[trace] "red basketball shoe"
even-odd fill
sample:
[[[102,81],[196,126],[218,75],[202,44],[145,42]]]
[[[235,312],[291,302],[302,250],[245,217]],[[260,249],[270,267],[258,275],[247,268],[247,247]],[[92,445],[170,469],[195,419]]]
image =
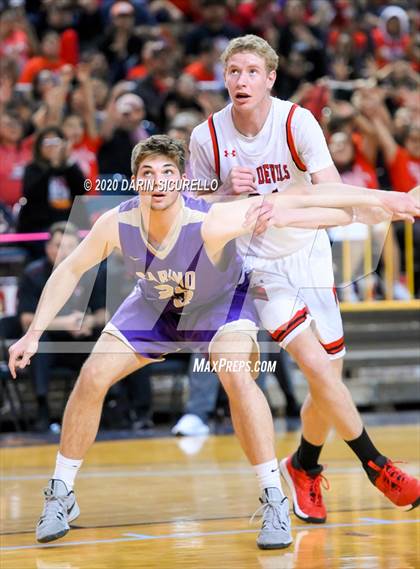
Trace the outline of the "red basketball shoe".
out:
[[[321,473],[324,467],[320,466],[309,471],[302,470],[298,462],[295,454],[283,459],[280,463],[280,470],[283,477],[291,490],[293,502],[293,509],[296,516],[306,522],[311,523],[325,523],[327,514],[326,508],[323,502],[321,490],[321,485],[324,480],[324,487],[329,490],[329,485],[326,479]]]
[[[385,457],[378,457],[375,462],[369,460],[367,471],[370,480],[391,502],[397,506],[402,507],[410,506],[412,510],[420,504],[420,481],[414,477],[406,473],[396,466],[395,463]]]

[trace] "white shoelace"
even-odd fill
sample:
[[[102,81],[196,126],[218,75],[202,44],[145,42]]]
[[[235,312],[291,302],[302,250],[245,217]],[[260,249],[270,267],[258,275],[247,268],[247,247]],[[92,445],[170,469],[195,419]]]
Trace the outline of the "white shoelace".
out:
[[[275,529],[280,529],[284,531],[288,531],[288,523],[283,520],[281,515],[282,511],[282,502],[274,502],[266,501],[268,502],[263,502],[261,506],[255,511],[251,518],[249,522],[251,524],[257,515],[263,515],[263,521],[262,528],[264,529],[271,525]]]
[[[46,501],[43,513],[40,519],[39,524],[49,519],[56,518],[60,519],[62,521],[66,521],[67,508],[65,502],[67,496],[55,496],[51,488],[47,487],[44,490],[44,494]]]

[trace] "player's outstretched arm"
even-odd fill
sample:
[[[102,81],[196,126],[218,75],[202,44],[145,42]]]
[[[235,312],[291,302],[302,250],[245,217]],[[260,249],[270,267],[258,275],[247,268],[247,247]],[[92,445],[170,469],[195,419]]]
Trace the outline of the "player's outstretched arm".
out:
[[[9,348],[9,368],[13,377],[16,378],[16,368],[22,369],[29,364],[31,356],[37,351],[39,338],[72,294],[82,275],[107,257],[114,249],[119,247],[117,212],[115,208],[101,216],[86,237],[71,254],[58,265],[49,278],[40,297],[35,315],[31,324],[23,337]]]
[[[278,227],[288,227],[312,229],[320,229],[347,225],[356,221],[354,208],[345,208],[310,207],[306,208],[296,209],[292,208],[283,210],[279,213],[274,212],[273,216],[268,225]],[[252,209],[247,214],[248,217],[255,215]]]
[[[273,218],[268,222],[268,226],[273,225],[277,227],[285,227],[304,228],[321,229],[347,225],[358,222],[369,225],[373,225],[385,221],[390,222],[393,218],[392,214],[387,210],[381,207],[334,208],[322,207],[308,207],[300,209],[288,209],[282,210],[279,214],[273,213]],[[252,208],[248,213],[248,217],[255,215]],[[412,217],[403,215],[402,220]]]
[[[367,224],[375,224],[382,221],[403,220],[414,221],[414,216],[420,215],[420,200],[413,195],[385,191],[368,189],[344,184],[326,183],[313,186],[293,186],[281,194],[272,194],[265,199],[273,203],[274,207],[269,225],[308,228],[314,228],[331,227],[337,225],[344,225],[356,221]],[[254,207],[248,213],[248,217],[252,218],[255,214]]]
[[[354,212],[357,220],[370,225],[384,220],[399,219],[413,220],[413,216],[420,216],[420,208],[418,202],[412,195],[395,192],[383,192],[379,190],[368,190],[359,187],[332,183],[313,186],[296,186],[285,192],[214,204],[203,224],[202,231],[207,250],[211,254],[223,248],[226,243],[233,239],[249,233],[259,234],[272,225],[311,228],[329,227],[339,225],[345,225],[354,221]]]
[[[282,227],[286,226],[310,228],[328,227],[338,225],[345,225],[351,222],[352,214],[340,207],[343,203],[351,208],[354,202],[376,204],[375,199],[362,197],[357,200],[353,198],[328,196],[324,200],[322,195],[311,192],[304,195],[304,188],[297,187],[292,190],[290,194],[273,194],[217,203],[212,206],[202,226],[202,234],[208,254],[212,256],[218,252],[231,240],[246,234],[259,235],[269,227],[274,226]],[[338,204],[331,212],[325,203]],[[322,220],[320,213],[326,214]],[[316,211],[311,210],[314,206]]]
[[[287,225],[310,228],[324,226],[317,215],[323,207],[319,207],[317,212],[309,211],[311,202],[320,202],[319,197],[313,198],[309,195],[294,194],[287,195],[271,194],[267,196],[257,196],[243,199],[239,197],[231,201],[217,203],[212,206],[202,226],[202,234],[208,254],[213,255],[219,251],[231,240],[246,234],[258,235],[265,231],[270,225],[283,226]],[[352,215],[347,212],[337,210],[329,213],[325,221],[325,226],[351,223]],[[332,198],[331,201],[338,201]]]
[[[311,207],[315,206],[328,207],[381,207],[398,217],[402,214],[407,214],[413,216],[418,216],[420,212],[418,199],[416,200],[412,195],[398,192],[368,189],[362,187],[338,183],[324,183],[320,184],[299,186],[292,186],[278,196],[274,195],[277,199],[287,194],[296,196],[303,195],[311,199],[305,205],[305,201],[297,202],[297,207]]]
[[[202,235],[208,255],[211,257],[216,254],[231,240],[246,234],[256,232],[260,232],[266,229],[268,223],[272,218],[273,208],[273,204],[264,199],[264,195],[245,199],[239,198],[226,202],[221,202],[213,204],[202,225]],[[247,213],[250,207],[255,208],[255,213],[251,218],[247,217]]]

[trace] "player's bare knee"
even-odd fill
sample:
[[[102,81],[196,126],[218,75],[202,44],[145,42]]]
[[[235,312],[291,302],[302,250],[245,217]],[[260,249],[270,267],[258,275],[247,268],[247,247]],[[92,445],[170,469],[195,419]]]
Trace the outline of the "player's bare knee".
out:
[[[327,356],[319,358],[319,354],[308,354],[298,362],[305,375],[310,382],[312,381],[329,383],[334,380],[335,376],[334,370]]]
[[[94,359],[89,358],[83,365],[80,372],[77,383],[78,390],[88,390],[91,396],[96,396],[100,397],[104,396],[112,384],[112,379],[107,377],[101,365]]]
[[[229,398],[234,397],[240,397],[248,391],[250,387],[254,382],[250,373],[245,372],[241,371],[220,371],[219,374],[219,378]]]
[[[237,361],[247,359],[253,351],[253,342],[251,337],[246,334],[239,332],[232,332],[230,333],[226,333],[220,334],[213,340],[211,350],[211,356],[213,360],[224,358]]]

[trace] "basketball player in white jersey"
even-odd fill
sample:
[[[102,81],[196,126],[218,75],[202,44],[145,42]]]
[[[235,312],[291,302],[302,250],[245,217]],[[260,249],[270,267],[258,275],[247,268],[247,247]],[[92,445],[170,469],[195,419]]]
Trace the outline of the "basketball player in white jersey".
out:
[[[317,461],[330,429],[333,426],[359,458],[371,482],[398,506],[417,506],[420,501],[420,482],[399,469],[374,446],[366,431],[348,390],[342,381],[342,359],[345,353],[342,322],[335,292],[330,243],[324,230],[285,228],[271,228],[262,236],[241,238],[238,246],[247,267],[253,270],[252,284],[257,292],[255,301],[263,325],[277,342],[290,353],[308,380],[310,393],[302,406],[302,438],[297,452],[280,462],[281,471],[292,492],[294,513],[306,522],[323,523],[326,519],[326,509],[321,496],[322,467]],[[285,190],[290,184],[340,182],[340,177],[332,161],[321,128],[310,112],[291,103],[269,96],[276,77],[278,57],[266,41],[255,36],[247,35],[231,41],[222,55],[226,85],[232,102],[193,130],[190,147],[193,177],[205,180],[218,178],[221,184],[217,192],[226,195],[268,194]],[[347,191],[337,185],[330,192]],[[371,190],[353,189],[362,193]]]
[[[263,524],[256,542],[261,549],[285,548],[292,544],[288,500],[282,493],[274,445],[274,429],[267,401],[253,379],[252,367],[244,367],[258,358],[256,335],[258,318],[251,298],[247,298],[248,278],[242,279],[242,260],[237,254],[234,239],[250,231],[259,231],[256,221],[267,220],[272,225],[304,227],[316,227],[320,219],[326,226],[351,223],[352,216],[347,207],[362,206],[366,223],[376,219],[378,209],[383,213],[414,221],[412,216],[420,213],[420,208],[405,194],[394,194],[384,213],[379,192],[371,191],[368,196],[324,196],[322,186],[314,196],[272,195],[265,200],[255,197],[235,203],[209,205],[205,202],[165,189],[183,179],[185,157],[183,145],[164,135],[156,135],[137,144],[132,155],[133,177],[142,184],[153,182],[152,192],[145,191],[101,216],[79,247],[55,269],[44,288],[33,322],[23,337],[10,347],[9,369],[15,379],[17,368],[24,369],[38,348],[39,338],[72,293],[80,277],[116,249],[121,252],[130,271],[138,277],[137,285],[110,320],[82,369],[66,408],[54,474],[45,491],[44,509],[36,529],[37,540],[43,543],[58,539],[70,531],[69,523],[77,518],[80,512],[73,489],[76,476],[86,453],[96,437],[103,400],[109,387],[129,373],[193,343],[209,354],[216,367],[223,357],[226,365],[220,365],[218,373],[228,395],[236,434],[255,471],[261,490]],[[191,280],[187,283],[187,269]]]

